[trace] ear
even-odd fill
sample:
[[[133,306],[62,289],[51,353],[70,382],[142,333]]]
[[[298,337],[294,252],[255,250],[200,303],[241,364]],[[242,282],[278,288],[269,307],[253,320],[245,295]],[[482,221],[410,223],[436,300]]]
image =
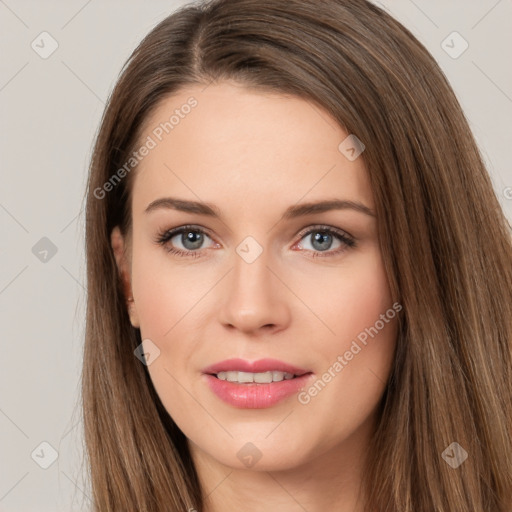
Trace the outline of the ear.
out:
[[[118,226],[115,226],[111,233],[111,245],[121,279],[123,284],[124,296],[126,300],[130,321],[133,327],[139,328],[140,324],[131,287],[130,266],[127,256],[126,257],[127,249],[125,240]]]

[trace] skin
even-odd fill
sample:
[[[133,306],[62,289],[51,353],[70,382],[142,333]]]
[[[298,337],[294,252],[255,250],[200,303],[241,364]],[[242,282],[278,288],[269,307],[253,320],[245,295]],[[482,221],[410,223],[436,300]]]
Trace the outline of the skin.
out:
[[[323,375],[350,347],[357,335],[374,324],[393,304],[380,250],[376,218],[352,209],[334,210],[288,220],[280,218],[287,207],[300,203],[332,199],[358,201],[375,211],[372,192],[362,157],[350,162],[337,148],[347,135],[326,112],[305,99],[252,90],[230,81],[208,86],[189,86],[164,100],[146,121],[142,141],[192,95],[199,104],[141,161],[134,177],[132,200],[133,229],[125,240],[116,227],[112,233],[112,247],[128,290],[134,300],[128,304],[132,325],[141,329],[142,340],[151,340],[161,353],[147,368],[164,406],[185,435],[205,494],[207,512],[238,510],[324,511],[329,507],[341,512],[363,511],[358,497],[364,453],[375,426],[376,413],[392,364],[397,333],[396,316],[306,405],[299,402],[296,394],[267,409],[240,409],[224,403],[203,383],[202,368],[234,356],[249,360],[272,357],[313,372],[312,383]],[[159,233],[188,223],[208,231],[200,248],[195,249],[178,234],[166,245],[201,253],[197,258],[173,255],[155,241]],[[164,208],[144,213],[150,202],[165,196],[212,203],[221,210],[222,219]],[[319,248],[312,233],[300,236],[318,223],[344,231],[356,240],[356,247],[344,246],[336,237]],[[264,249],[260,256],[249,265],[235,249],[249,235]],[[250,469],[236,455],[249,441],[257,448],[262,458]]]

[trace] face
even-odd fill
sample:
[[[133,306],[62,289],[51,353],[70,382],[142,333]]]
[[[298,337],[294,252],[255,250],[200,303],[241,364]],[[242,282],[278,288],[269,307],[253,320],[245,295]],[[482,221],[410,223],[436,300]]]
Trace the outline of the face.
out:
[[[140,328],[152,383],[168,412],[187,437],[194,453],[229,467],[268,470],[293,468],[343,446],[369,431],[391,367],[396,337],[397,304],[392,301],[379,246],[375,206],[365,166],[348,136],[325,111],[303,99],[253,91],[233,83],[225,82],[208,86],[190,86],[162,102],[146,121],[141,143],[147,146],[133,177],[131,237],[124,241],[116,227],[112,234],[112,244],[119,266],[131,290],[130,318],[133,326]]]

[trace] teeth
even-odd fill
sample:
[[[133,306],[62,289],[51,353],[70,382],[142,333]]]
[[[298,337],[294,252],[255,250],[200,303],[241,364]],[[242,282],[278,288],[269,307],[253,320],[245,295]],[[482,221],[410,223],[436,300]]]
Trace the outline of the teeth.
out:
[[[266,383],[277,382],[294,378],[294,375],[290,373],[277,371],[272,371],[256,373],[233,371],[229,371],[225,372],[219,372],[216,377],[221,380],[226,380],[230,382],[247,383]]]

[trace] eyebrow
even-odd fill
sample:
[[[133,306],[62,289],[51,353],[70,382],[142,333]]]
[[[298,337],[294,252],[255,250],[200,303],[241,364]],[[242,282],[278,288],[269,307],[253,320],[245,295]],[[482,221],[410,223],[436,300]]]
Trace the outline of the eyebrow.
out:
[[[350,209],[367,215],[373,217],[377,217],[374,211],[362,203],[357,201],[333,199],[315,202],[305,203],[290,206],[283,214],[282,219],[288,220],[303,216],[322,213],[333,210],[345,210]],[[145,210],[146,213],[162,208],[203,215],[216,218],[221,218],[221,211],[214,205],[209,203],[185,200],[169,197],[165,197],[154,200],[150,203]]]

